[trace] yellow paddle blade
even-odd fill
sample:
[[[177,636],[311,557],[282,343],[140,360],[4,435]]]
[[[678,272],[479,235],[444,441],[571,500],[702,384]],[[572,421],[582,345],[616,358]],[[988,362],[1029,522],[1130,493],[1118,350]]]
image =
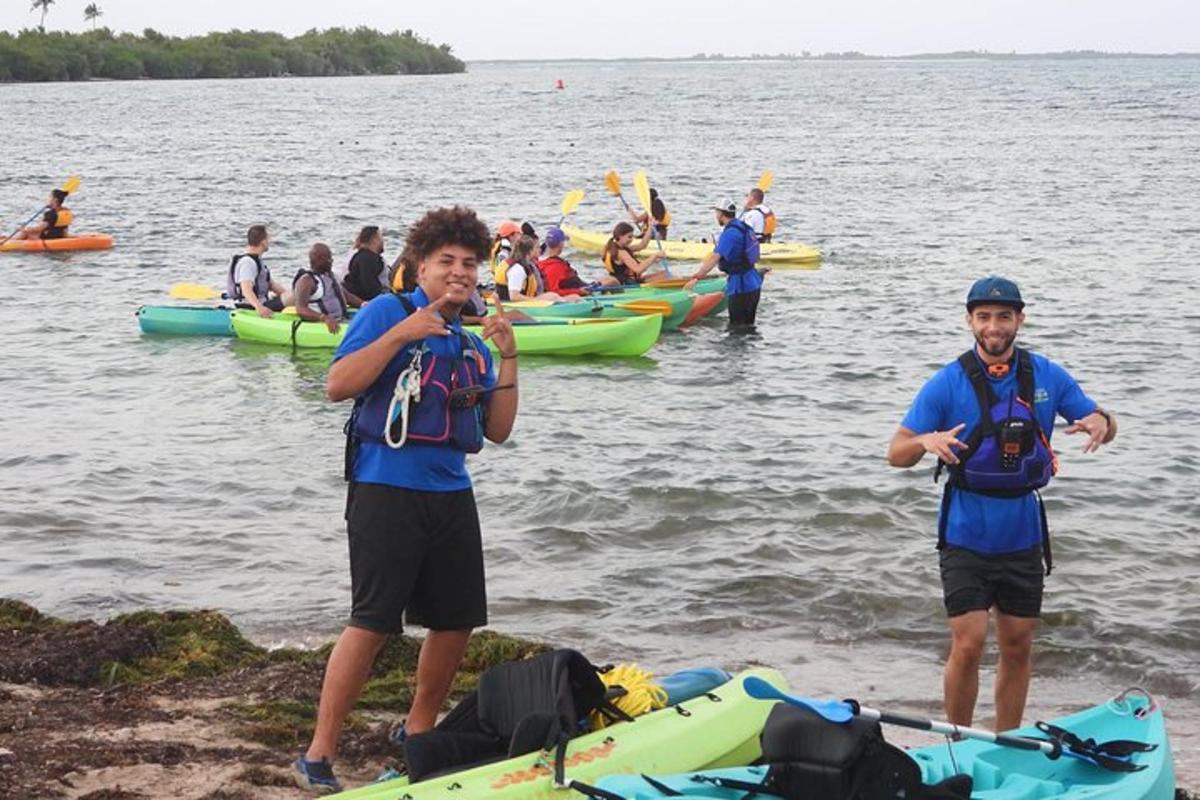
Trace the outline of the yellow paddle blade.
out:
[[[651,213],[651,206],[650,189],[647,177],[644,171],[639,170],[634,177],[634,182],[635,190],[643,209],[647,214]]]
[[[566,193],[560,206],[561,216],[564,218],[572,213],[578,206],[586,194],[582,189],[574,189]]]
[[[665,316],[669,315],[672,311],[672,307],[670,303],[666,301],[657,300],[635,300],[613,304],[618,308],[625,310],[631,311],[640,315],[646,315],[657,314]]]
[[[68,194],[75,192],[78,188],[81,182],[80,178],[77,176],[71,176],[66,180],[60,189]]]
[[[689,278],[666,278],[645,282],[642,286],[646,288],[663,289],[678,289],[683,287],[688,282]]]
[[[609,192],[614,195],[621,195],[621,181],[618,174],[615,170],[611,170],[605,174],[604,179],[605,184]]]
[[[757,184],[757,188],[763,192],[767,192],[773,183],[774,177],[772,170],[765,170],[762,174]]]
[[[179,283],[170,287],[169,293],[172,298],[190,300],[212,300],[221,299],[221,293],[218,291],[206,286],[188,283]]]

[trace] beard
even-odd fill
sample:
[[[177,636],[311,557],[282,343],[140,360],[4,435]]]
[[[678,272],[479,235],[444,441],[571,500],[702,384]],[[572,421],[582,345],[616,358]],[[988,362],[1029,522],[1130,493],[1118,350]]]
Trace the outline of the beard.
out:
[[[988,355],[992,357],[999,357],[1004,355],[1015,342],[1016,334],[1015,331],[1012,335],[1004,337],[998,340],[994,339],[986,341],[982,335],[978,333],[974,333],[975,339],[981,349]]]

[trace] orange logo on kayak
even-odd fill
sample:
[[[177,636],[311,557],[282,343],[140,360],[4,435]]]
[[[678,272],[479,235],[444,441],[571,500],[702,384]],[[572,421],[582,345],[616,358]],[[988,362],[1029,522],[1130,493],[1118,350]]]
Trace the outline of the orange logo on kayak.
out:
[[[544,760],[540,760],[528,769],[514,771],[500,776],[491,784],[491,788],[498,790],[510,786],[533,781],[543,777],[550,777],[553,773],[553,769]],[[607,758],[616,747],[616,742],[609,738],[604,743],[573,754],[567,757],[564,762],[567,769],[602,759]]]

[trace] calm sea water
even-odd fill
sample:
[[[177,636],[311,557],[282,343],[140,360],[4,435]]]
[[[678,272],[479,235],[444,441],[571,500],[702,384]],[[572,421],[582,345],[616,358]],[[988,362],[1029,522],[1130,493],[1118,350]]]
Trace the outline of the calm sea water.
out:
[[[360,223],[383,223],[394,254],[406,225],[432,205],[467,202],[493,223],[507,216],[553,222],[562,193],[579,185],[590,193],[575,219],[591,228],[613,225],[621,213],[600,182],[604,171],[647,169],[689,239],[711,235],[710,204],[742,193],[769,167],[782,239],[815,243],[828,255],[821,271],[771,274],[755,337],[729,337],[718,322],[664,338],[645,360],[523,363],[522,410],[513,440],[472,460],[485,535],[493,626],[581,648],[598,660],[635,660],[660,669],[699,663],[779,665],[803,691],[935,709],[946,639],[933,544],[937,501],[928,463],[908,472],[888,469],[882,454],[912,395],[929,374],[969,345],[960,303],[972,279],[996,271],[1018,280],[1030,302],[1023,342],[1063,363],[1122,423],[1118,442],[1094,456],[1059,431],[1063,470],[1046,498],[1058,555],[1037,647],[1030,716],[1088,704],[1134,682],[1165,696],[1183,765],[1196,759],[1200,705],[1200,516],[1197,509],[1200,300],[1200,61],[1114,61],[477,65],[460,77],[0,86],[0,207],[13,226],[32,210],[50,185],[78,172],[77,229],[112,232],[120,246],[105,254],[0,257],[8,299],[0,321],[4,368],[0,372],[0,591],[60,615],[98,617],[147,606],[218,607],[263,642],[316,642],[336,633],[348,607],[340,428],[348,409],[323,400],[327,356],[290,354],[228,341],[142,338],[133,311],[181,280],[217,285],[248,224],[265,221],[275,236],[269,264],[289,278],[314,240],[346,248]],[[990,714],[990,670],[980,713]]]

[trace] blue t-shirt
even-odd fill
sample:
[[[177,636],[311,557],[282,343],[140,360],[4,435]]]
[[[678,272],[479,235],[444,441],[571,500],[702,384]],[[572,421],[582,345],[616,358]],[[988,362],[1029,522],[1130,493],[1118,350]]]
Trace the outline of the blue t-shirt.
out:
[[[962,491],[952,491],[946,526],[946,542],[951,545],[989,554],[1014,552],[1040,546],[1042,538],[1041,521],[1036,497],[1032,493],[1019,498],[1000,498]],[[956,360],[935,373],[919,391],[900,425],[918,434],[948,430],[964,422],[966,426],[957,438],[965,443],[979,424],[981,417],[978,401],[966,373]],[[1049,440],[1057,414],[1072,423],[1095,411],[1098,406],[1061,366],[1038,354],[1031,354],[1034,371],[1034,410],[1038,423]],[[1002,379],[988,378],[996,400],[1003,400],[1017,393],[1016,369]]]
[[[396,450],[385,443],[365,440],[358,445],[353,466],[353,477],[356,482],[383,484],[414,490],[441,492],[458,491],[472,487],[466,467],[466,453],[449,447],[408,442]],[[354,316],[344,337],[334,356],[334,361],[370,344],[408,316],[395,295],[383,295],[374,299]],[[456,319],[449,324],[451,335],[429,337],[425,340],[431,354],[453,358],[461,356],[461,321]],[[467,335],[476,349],[483,354],[486,366],[483,376],[484,387],[490,388],[495,385],[496,379],[491,353],[477,335],[468,332]],[[428,296],[419,288],[407,296],[415,307],[419,308],[429,305]],[[410,348],[404,347],[393,357],[406,366],[410,359]],[[391,393],[392,386],[380,388]]]
[[[745,228],[741,225],[731,222],[723,228],[714,250],[720,256],[722,261],[735,264],[744,263]],[[751,292],[761,289],[763,282],[762,274],[753,268],[744,272],[736,274],[728,274],[725,289],[726,296]]]

